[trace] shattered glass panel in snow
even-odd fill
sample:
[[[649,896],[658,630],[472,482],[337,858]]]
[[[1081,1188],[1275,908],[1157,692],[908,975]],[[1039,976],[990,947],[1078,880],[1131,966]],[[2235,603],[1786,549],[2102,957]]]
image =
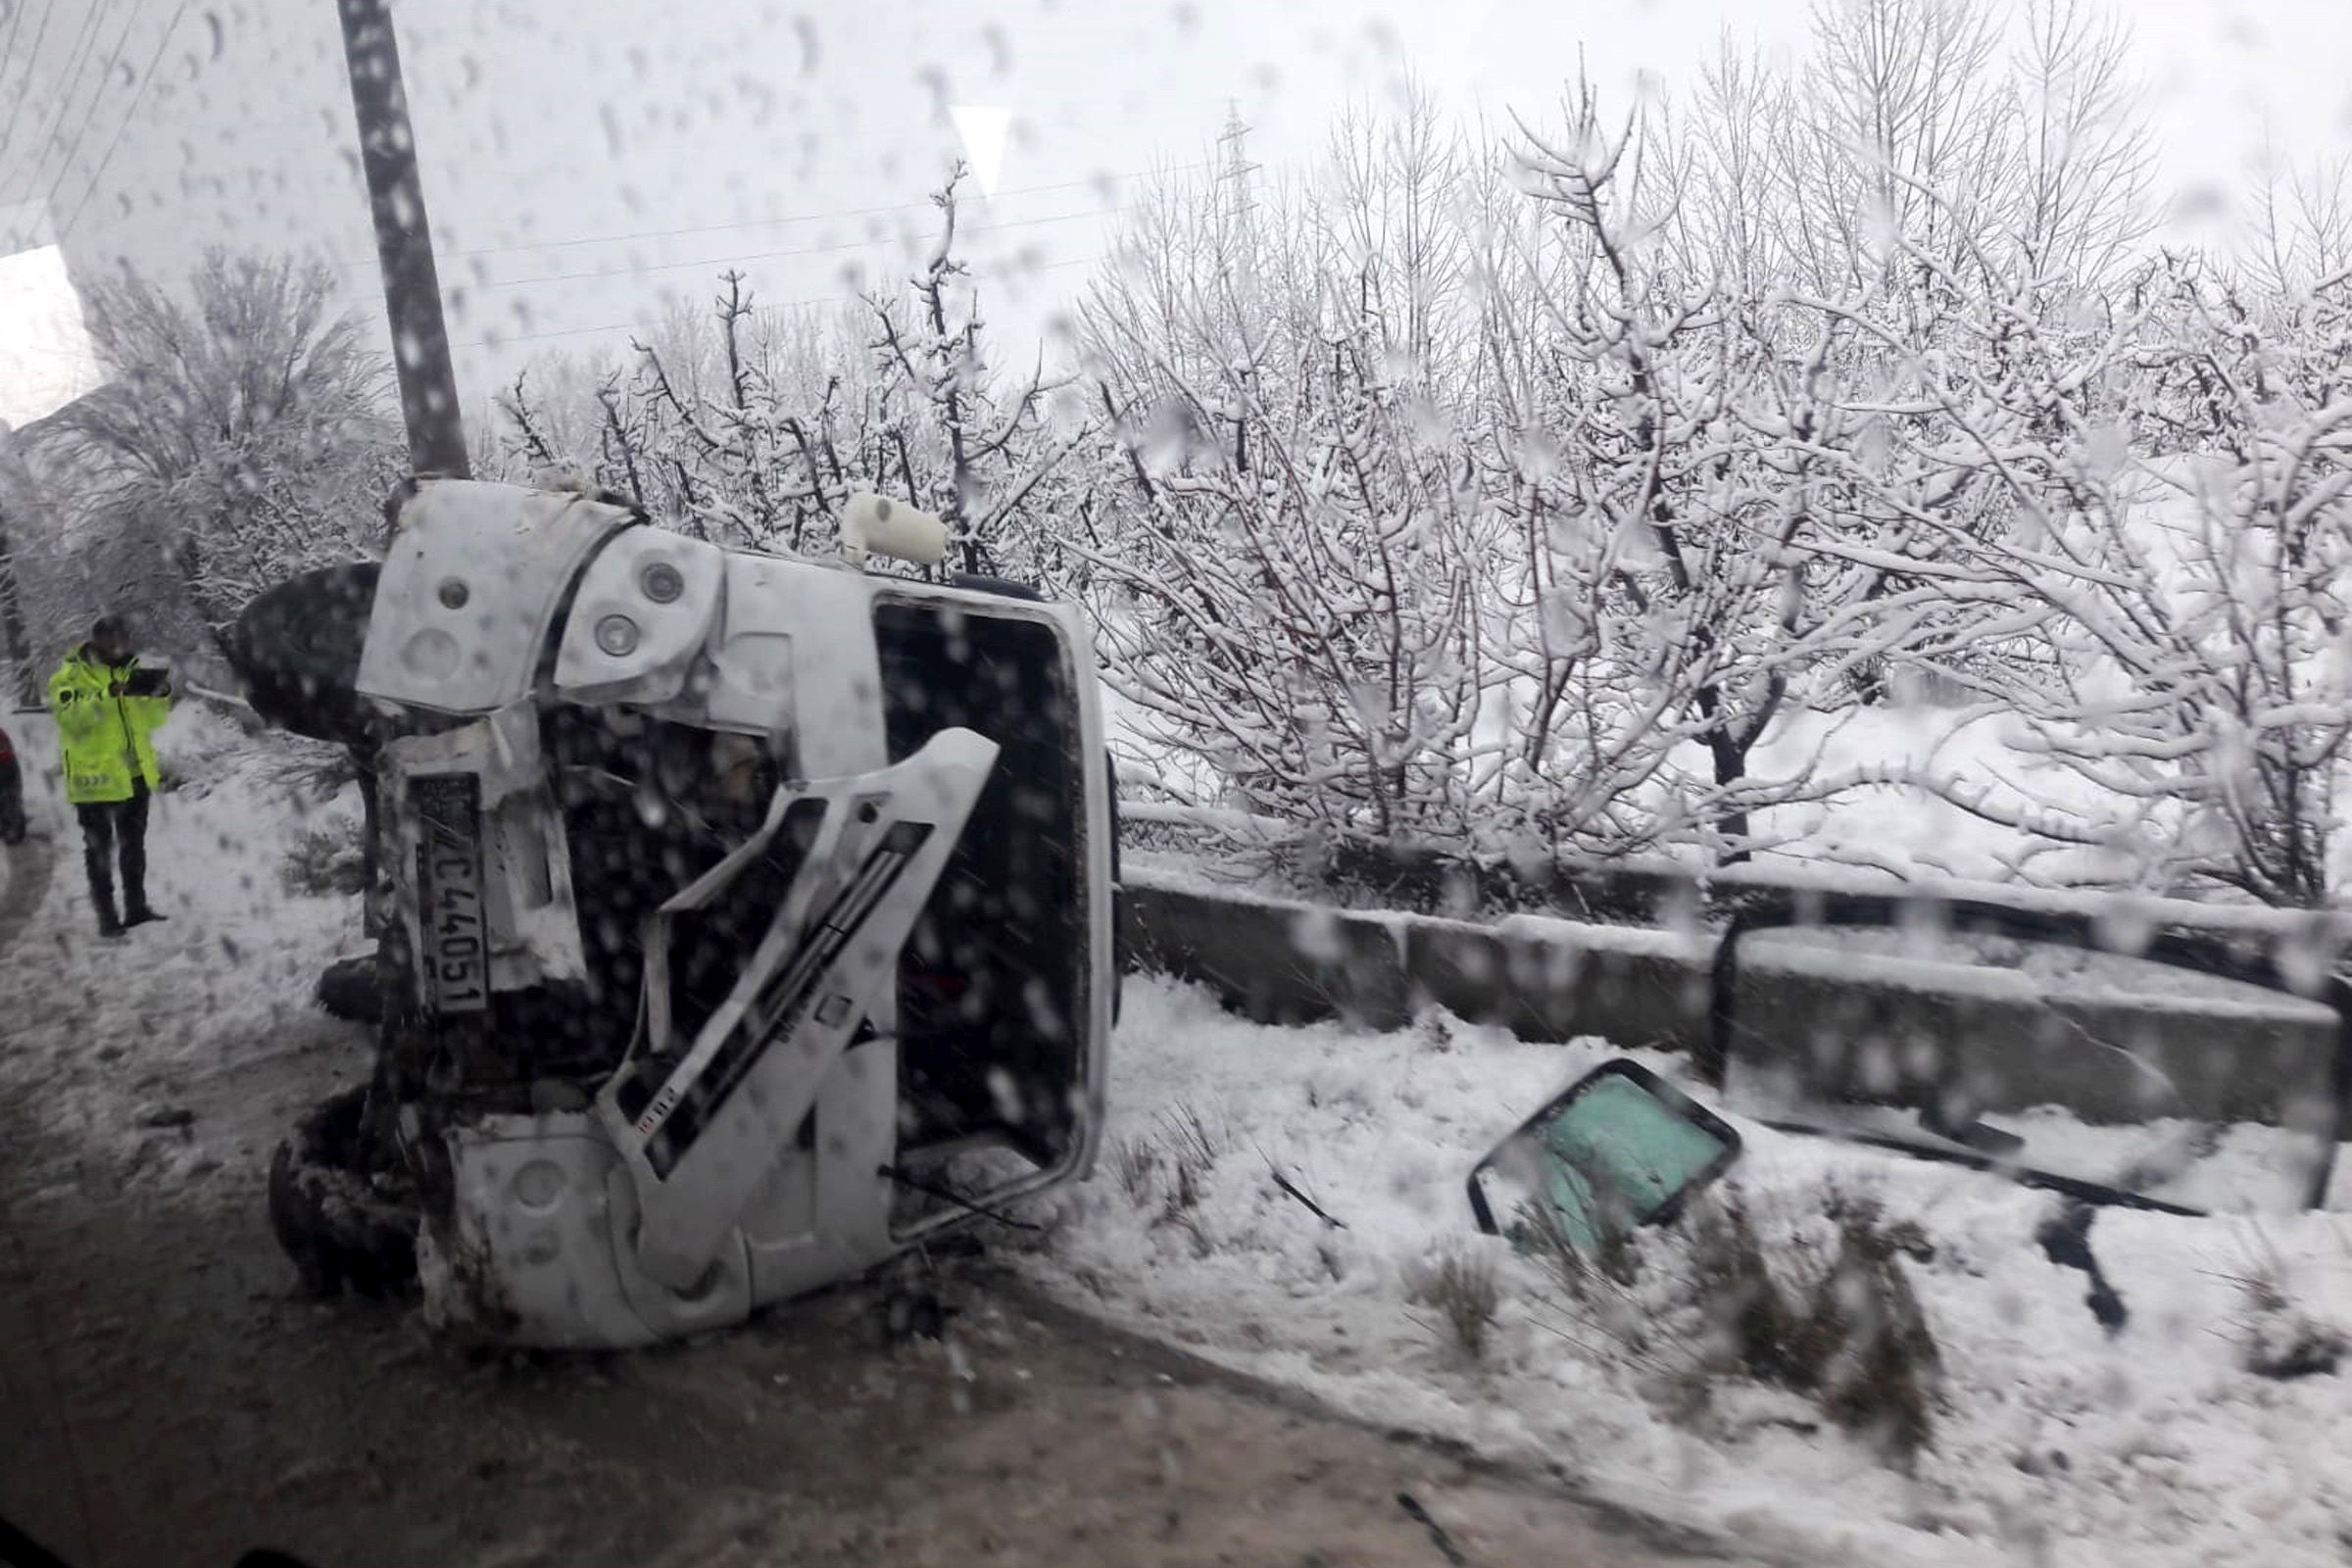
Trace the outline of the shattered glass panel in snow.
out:
[[[1624,1240],[1633,1228],[1662,1217],[1736,1156],[1739,1144],[1727,1128],[1629,1062],[1618,1061],[1592,1073],[1507,1142],[1479,1173],[1490,1216],[1506,1221],[1506,1231],[1532,1224],[1590,1257]]]

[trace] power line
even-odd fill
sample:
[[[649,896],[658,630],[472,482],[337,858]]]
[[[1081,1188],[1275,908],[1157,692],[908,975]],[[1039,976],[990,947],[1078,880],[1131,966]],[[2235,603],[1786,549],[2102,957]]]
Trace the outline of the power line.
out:
[[[515,334],[453,342],[452,348],[487,348],[625,330],[633,332],[643,329],[636,320],[589,326]],[[758,305],[759,312],[779,312],[808,309],[830,305],[847,306],[853,302],[847,296],[829,296]]]
[[[514,288],[558,282],[666,271],[840,252],[866,248],[888,242],[880,239],[863,239],[759,253],[749,253],[641,266],[625,266],[475,283],[469,286],[478,290]],[[1098,211],[1083,211],[992,224],[982,233],[1102,217]]]
[[[443,252],[444,261],[649,239],[667,238],[883,215],[931,207],[927,198],[858,209],[838,210],[782,218],[627,233],[580,236],[560,240],[518,243]],[[1105,183],[1148,177],[1154,172],[1175,173],[1207,167],[1206,160],[1156,171],[1134,171],[1103,176],[1006,189],[988,199],[1101,186]]]
[[[139,80],[136,92],[72,217],[57,232],[60,243],[69,235],[98,188],[128,126],[136,115],[153,80],[163,53],[187,8],[188,0],[179,0],[151,56],[148,68]]]
[[[628,265],[453,285],[452,292],[519,288],[542,284],[712,267],[858,250],[888,243],[884,238],[863,238],[811,246],[642,265]],[[927,201],[911,201],[866,208],[831,210],[782,219],[754,220],[628,234],[585,236],[564,241],[477,248],[443,252],[442,260],[449,261],[530,250],[716,232],[794,223],[808,223],[915,210],[932,205]],[[1209,166],[1203,161],[1157,171],[1134,171],[1086,179],[1048,183],[997,192],[999,197],[1099,186],[1102,182],[1150,177],[1155,172],[1177,172]],[[1101,210],[1089,210],[993,222],[977,232],[989,233],[1104,216]],[[328,258],[328,265],[344,272],[369,264],[347,258]]]
[[[124,20],[114,48],[85,106],[82,122],[60,163],[59,171],[44,200],[44,208],[53,205],[72,169],[74,157],[87,137],[97,105],[112,72],[119,63],[137,14],[136,0],[124,11]]]
[[[26,167],[30,185],[37,186],[40,182],[39,167],[45,147],[54,141],[72,111],[73,99],[92,52],[91,46],[102,31],[105,13],[109,0],[95,0],[83,17],[81,26],[68,52],[66,65],[47,132],[34,138],[29,147],[30,162]]]
[[[101,29],[108,0],[98,0],[83,14],[80,28],[67,49],[65,66],[57,77],[61,84],[55,96],[54,110],[46,132],[33,135],[27,145],[28,159],[22,165],[29,188],[35,188],[41,183],[40,165],[46,147],[54,140],[71,112],[74,95],[90,53],[90,46]],[[35,130],[42,116],[37,110],[27,130]],[[24,96],[29,99],[33,95],[27,90]]]
[[[637,321],[621,321],[589,326],[479,338],[452,343],[455,348],[510,347],[516,344],[620,331],[637,331],[642,329]],[[763,312],[812,309],[828,306],[848,306],[855,302],[855,296],[834,295],[757,305],[757,310]],[[1048,264],[1028,270],[1032,271],[1046,271],[1100,263],[1104,257],[1094,256]]]
[[[33,72],[37,64],[49,22],[54,13],[54,0],[43,7],[40,24],[36,29],[33,42],[25,57],[24,79],[10,106],[7,122],[0,125],[0,155],[4,155],[12,141],[18,117],[31,94],[29,89]]]
[[[16,35],[21,28],[23,16],[29,7],[29,0],[18,0],[9,7],[4,37],[0,35],[0,63],[14,59],[13,46]]]

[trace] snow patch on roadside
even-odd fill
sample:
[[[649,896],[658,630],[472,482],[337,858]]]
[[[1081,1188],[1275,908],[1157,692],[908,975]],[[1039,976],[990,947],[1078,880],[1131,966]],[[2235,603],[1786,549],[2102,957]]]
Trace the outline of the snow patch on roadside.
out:
[[[2352,1379],[2336,1374],[2275,1382],[2243,1369],[2250,1296],[2241,1281],[2273,1271],[2295,1305],[2324,1317],[2352,1299],[2352,1243],[2342,1215],[2193,1220],[2106,1210],[2091,1232],[2098,1257],[2134,1315],[2120,1339],[2107,1338],[2084,1305],[2086,1279],[2046,1259],[2034,1234],[2056,1200],[1986,1177],[1753,1129],[1737,1180],[1772,1249],[1816,1246],[1827,1192],[1869,1197],[1927,1237],[1933,1259],[1905,1265],[1942,1348],[1946,1382],[1933,1448],[1906,1477],[1789,1394],[1717,1385],[1702,1416],[1678,1422],[1658,1352],[1637,1357],[1586,1320],[1535,1264],[1474,1234],[1462,1183],[1472,1163],[1536,1104],[1613,1053],[1597,1042],[1541,1047],[1437,1015],[1394,1035],[1255,1026],[1225,1014],[1199,990],[1131,979],[1114,1063],[1108,1151],[1092,1182],[1048,1201],[1055,1233],[1021,1264],[1061,1299],[1252,1374],[1299,1388],[1357,1417],[1456,1439],[1500,1458],[1550,1465],[1606,1496],[1774,1548],[1887,1564],[2034,1560],[2064,1567],[2130,1560],[2145,1565],[2341,1563],[2352,1510]],[[1484,1358],[1470,1362],[1411,1286],[1447,1249],[1493,1262],[1503,1302]],[[1177,1149],[1205,1135],[1216,1154],[1180,1182]],[[1658,1279],[1672,1273],[1681,1232],[1652,1238]],[[1277,1182],[1274,1169],[1345,1226],[1329,1226]],[[1672,1076],[1673,1059],[1632,1054]]]
[[[304,822],[359,811],[353,792],[320,804],[290,797],[279,778],[284,753],[272,743],[226,744],[208,715],[176,713],[159,736],[159,758],[206,781],[201,789],[167,791],[153,801],[148,840],[150,900],[168,918],[110,942],[98,938],[75,827],[60,802],[45,827],[56,834],[56,866],[49,891],[0,970],[0,1092],[37,1097],[44,1126],[93,1152],[111,1151],[142,1177],[175,1179],[230,1159],[267,1157],[251,1146],[260,1129],[287,1125],[300,1107],[256,1106],[251,1130],[174,1124],[177,1102],[193,1086],[262,1055],[343,1046],[353,1031],[322,1013],[312,999],[319,970],[360,942],[358,901],[289,895],[278,876],[287,843]],[[43,723],[35,731],[36,765],[53,776],[54,740]]]

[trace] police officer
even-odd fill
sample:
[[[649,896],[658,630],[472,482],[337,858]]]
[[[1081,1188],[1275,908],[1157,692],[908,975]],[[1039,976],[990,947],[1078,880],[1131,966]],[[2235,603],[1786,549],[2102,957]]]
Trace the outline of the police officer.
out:
[[[68,801],[74,806],[83,835],[85,863],[102,937],[120,937],[127,927],[165,918],[149,906],[145,892],[145,840],[149,800],[160,781],[151,736],[170,711],[173,694],[164,670],[141,667],[126,622],[108,614],[95,621],[88,641],[69,655],[48,684],[48,700],[60,736]],[[118,908],[110,861],[119,859],[123,904]]]

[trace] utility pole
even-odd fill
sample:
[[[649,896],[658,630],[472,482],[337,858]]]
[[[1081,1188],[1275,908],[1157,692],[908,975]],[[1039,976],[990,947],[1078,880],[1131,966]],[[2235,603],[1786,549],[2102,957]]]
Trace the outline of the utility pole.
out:
[[[1257,255],[1251,181],[1258,169],[1247,156],[1248,123],[1239,115],[1238,102],[1229,102],[1229,115],[1219,140],[1226,149],[1218,181],[1227,186],[1226,232],[1220,243],[1219,263],[1222,279],[1239,309],[1234,318],[1234,341],[1230,349],[1231,363],[1239,368],[1242,384],[1232,389],[1228,417],[1233,425],[1231,458],[1239,472],[1250,472],[1249,422],[1255,398],[1254,353],[1249,336],[1258,321]]]
[[[40,697],[22,613],[16,553],[5,509],[0,507],[0,636],[5,642],[5,656],[16,670],[15,700],[21,711],[39,706]]]
[[[1239,116],[1238,101],[1229,101],[1229,117],[1218,139],[1225,149],[1218,181],[1229,186],[1232,258],[1238,262],[1239,278],[1229,278],[1248,299],[1254,296],[1256,281],[1256,242],[1252,179],[1259,167],[1250,162],[1247,155],[1248,123]]]
[[[417,474],[468,478],[469,466],[431,242],[388,0],[338,0],[350,83],[413,467]]]
[[[16,543],[8,508],[15,472],[12,429],[5,420],[0,420],[0,644],[4,644],[4,655],[16,671],[16,689],[12,695],[21,711],[40,706],[40,693],[24,623]]]

